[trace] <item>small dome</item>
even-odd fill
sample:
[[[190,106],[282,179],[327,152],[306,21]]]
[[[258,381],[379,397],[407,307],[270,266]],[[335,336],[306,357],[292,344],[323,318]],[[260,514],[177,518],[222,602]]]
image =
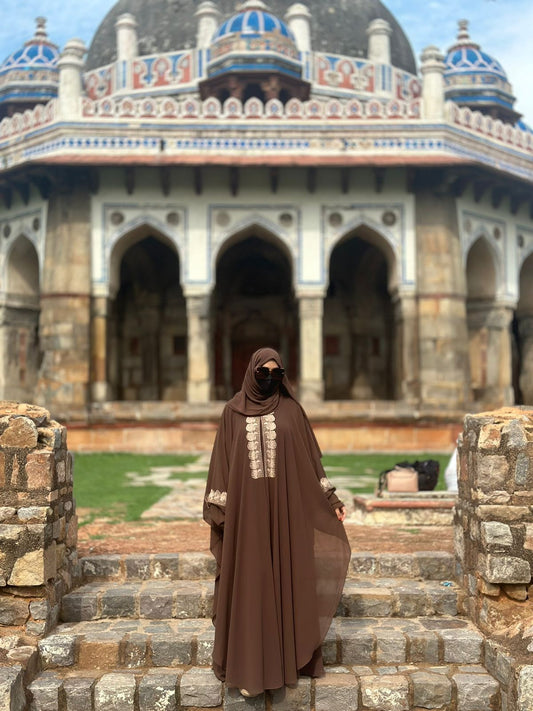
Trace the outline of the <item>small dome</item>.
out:
[[[260,0],[247,0],[240,8],[238,12],[223,23],[214,34],[210,46],[210,59],[208,63],[208,75],[212,77],[222,74],[240,72],[278,72],[297,78],[301,77],[302,67],[295,37],[284,22],[269,12],[265,4]]]
[[[512,93],[512,89],[505,72],[500,63],[489,55],[481,50],[480,46],[472,41],[468,32],[468,24],[467,20],[460,20],[457,41],[448,51],[445,61],[446,69],[444,74],[446,98],[462,105],[468,105],[473,109],[486,110],[492,108],[504,118],[508,120],[515,120],[518,116],[513,108],[515,98]]]
[[[269,33],[276,33],[286,38],[295,43],[294,36],[285,23],[278,18],[268,12],[265,4],[259,0],[249,0],[241,6],[240,11],[222,24],[218,29],[212,39],[212,44],[223,38],[237,34],[246,37],[257,37]]]
[[[40,17],[36,19],[37,27],[34,37],[25,43],[23,47],[9,56],[0,66],[0,102],[13,102],[29,104],[46,101],[57,96],[57,89],[59,78],[58,62],[60,55],[58,46],[49,41],[45,28],[46,24],[45,18]]]

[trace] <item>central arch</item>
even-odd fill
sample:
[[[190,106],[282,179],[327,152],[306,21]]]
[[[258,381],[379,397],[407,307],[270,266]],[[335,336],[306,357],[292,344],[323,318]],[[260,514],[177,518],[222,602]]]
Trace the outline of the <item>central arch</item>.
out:
[[[366,226],[360,226],[337,244],[331,254],[329,274],[329,284],[324,306],[324,384],[326,400],[394,400],[396,389],[393,358],[395,346],[394,310],[389,290],[394,274],[394,256],[386,240]]]
[[[285,246],[278,238],[259,226],[252,226],[227,241],[218,255],[216,267],[216,285],[212,299],[212,319],[214,334],[215,368],[215,398],[226,399],[240,389],[246,366],[252,353],[260,347],[271,346],[279,351],[292,380],[297,380],[298,346],[298,318],[296,301],[294,297],[291,258]]]

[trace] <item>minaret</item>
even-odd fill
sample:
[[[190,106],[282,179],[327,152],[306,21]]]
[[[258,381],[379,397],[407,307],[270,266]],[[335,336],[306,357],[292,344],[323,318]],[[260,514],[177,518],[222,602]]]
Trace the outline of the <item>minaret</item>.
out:
[[[391,65],[391,60],[390,38],[392,33],[391,25],[385,20],[379,18],[372,21],[369,25],[366,32],[368,36],[368,60],[378,64]]]
[[[59,87],[58,91],[59,111],[61,118],[66,120],[79,118],[81,115],[81,100],[83,88],[82,75],[84,67],[84,62],[83,57],[86,52],[86,48],[82,40],[76,39],[72,39],[66,44],[58,62],[59,74]]]
[[[297,46],[300,52],[307,52],[311,51],[311,25],[310,23],[311,15],[305,4],[297,3],[288,8],[285,18],[286,22],[296,39]]]
[[[428,46],[423,51],[421,55],[421,72],[423,76],[422,100],[422,118],[429,120],[442,121],[444,117],[444,105],[445,101],[444,92],[444,74],[445,68],[444,57],[436,46]]]
[[[138,57],[138,52],[137,23],[133,15],[126,13],[119,16],[115,25],[117,42],[117,61],[128,61]]]
[[[195,14],[198,22],[196,44],[198,49],[204,49],[208,47],[213,36],[220,22],[220,13],[214,2],[207,0],[200,4]]]

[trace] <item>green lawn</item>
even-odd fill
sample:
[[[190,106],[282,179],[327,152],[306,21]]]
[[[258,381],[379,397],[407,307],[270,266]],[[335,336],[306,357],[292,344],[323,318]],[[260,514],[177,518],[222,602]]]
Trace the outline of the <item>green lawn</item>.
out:
[[[197,455],[144,455],[122,454],[76,454],[74,461],[74,495],[81,514],[81,525],[97,518],[104,518],[111,522],[132,521],[139,520],[142,513],[170,491],[170,487],[159,485],[153,481],[158,467],[184,467],[198,460]],[[380,472],[393,466],[400,461],[431,458],[440,461],[440,475],[437,489],[445,489],[444,469],[449,459],[449,454],[420,454],[416,457],[403,454],[332,454],[323,456],[323,463],[330,478],[348,477],[345,487],[355,493],[370,493],[375,490]],[[207,471],[193,472],[172,472],[170,479],[185,479],[206,476]],[[361,477],[361,482],[353,482],[353,477]]]

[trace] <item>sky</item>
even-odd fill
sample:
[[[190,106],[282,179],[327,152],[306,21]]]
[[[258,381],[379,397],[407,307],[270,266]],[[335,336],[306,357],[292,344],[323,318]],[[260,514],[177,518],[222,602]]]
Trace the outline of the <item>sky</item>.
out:
[[[458,19],[469,19],[471,38],[481,45],[482,49],[501,63],[511,82],[517,101],[515,108],[523,114],[526,122],[533,126],[533,92],[531,88],[531,72],[533,68],[533,46],[531,40],[531,29],[533,25],[533,0],[462,0],[382,0],[401,24],[411,43],[418,62],[422,48],[434,44],[444,53],[456,39]],[[76,0],[0,0],[0,62],[32,36],[35,28],[35,18],[41,15],[48,19],[47,28],[50,38],[62,48],[69,39],[77,36],[88,45],[101,21],[114,4],[114,0],[87,0],[83,3]]]

